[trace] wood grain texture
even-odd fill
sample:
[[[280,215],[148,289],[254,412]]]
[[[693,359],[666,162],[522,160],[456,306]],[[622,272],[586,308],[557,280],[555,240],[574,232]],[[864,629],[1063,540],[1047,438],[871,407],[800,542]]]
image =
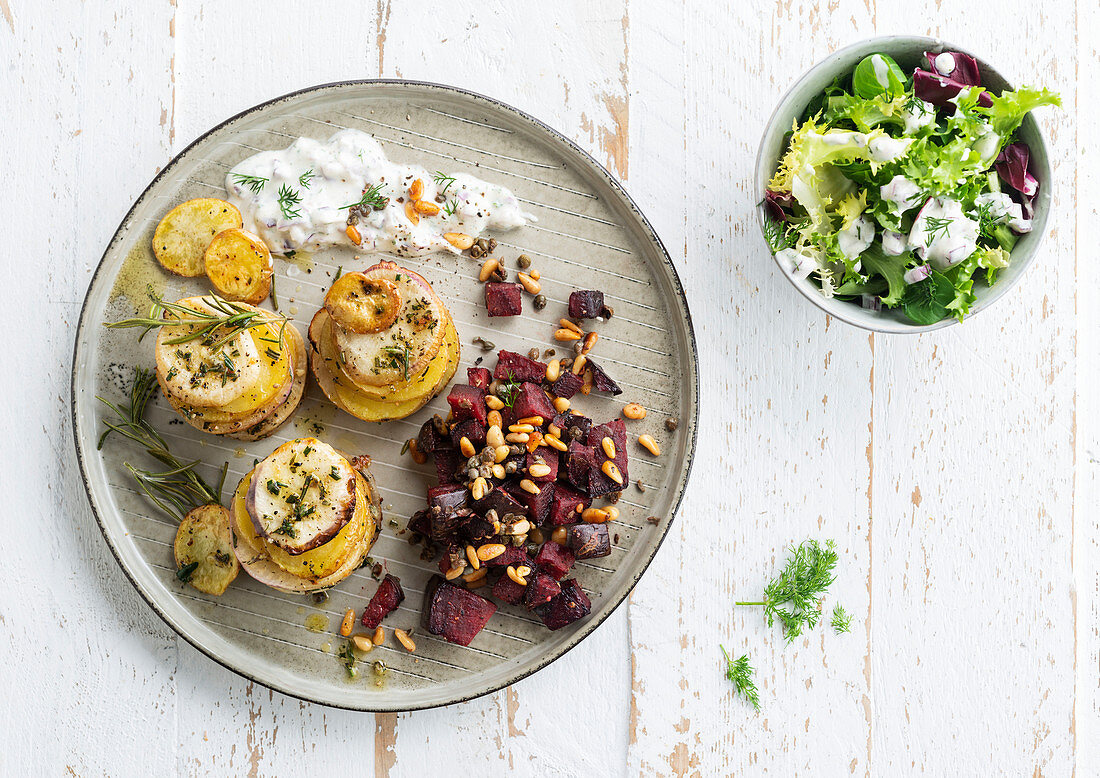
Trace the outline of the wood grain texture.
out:
[[[0,251],[12,294],[0,314],[8,338],[0,349],[0,417],[10,444],[0,451],[10,526],[30,553],[7,557],[8,580],[48,582],[0,589],[0,732],[0,774],[20,774],[29,764],[50,775],[288,775],[322,767],[378,776],[413,776],[450,767],[524,775],[991,774],[1093,775],[1100,771],[1100,406],[1100,295],[1090,237],[1100,231],[1097,4],[1008,0],[984,15],[961,3],[838,0],[670,5],[630,0],[525,4],[496,0],[424,5],[316,3],[308,14],[293,0],[253,4],[182,0],[122,4],[0,0],[0,91],[14,107],[1,122],[0,165],[24,190],[7,203],[12,224],[33,226],[34,245],[5,240]],[[442,81],[498,97],[562,130],[621,177],[662,236],[688,290],[699,344],[704,418],[691,493],[651,570],[626,605],[569,655],[514,687],[461,706],[412,714],[369,716],[302,703],[242,680],[180,642],[131,590],[92,519],[72,453],[67,392],[73,327],[92,271],[118,220],[159,167],[209,126],[259,101],[311,84],[376,75]],[[1048,239],[1026,283],[964,326],[914,338],[874,337],[818,315],[777,275],[757,233],[751,177],[758,139],[781,91],[828,51],[871,34],[904,31],[944,36],[988,56],[1011,80],[1039,82],[1062,92],[1066,110],[1042,112],[1057,186]],[[840,601],[855,616],[850,636],[821,630],[789,646],[754,610],[731,604],[756,595],[795,541],[835,537],[843,560],[826,608]],[[764,709],[756,714],[733,695],[722,674],[720,643],[754,661]]]

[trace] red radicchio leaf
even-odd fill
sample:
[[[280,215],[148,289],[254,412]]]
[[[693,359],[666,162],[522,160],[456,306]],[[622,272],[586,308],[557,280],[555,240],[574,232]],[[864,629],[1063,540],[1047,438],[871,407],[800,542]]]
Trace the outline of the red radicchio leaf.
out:
[[[1013,143],[1005,147],[998,156],[995,167],[1000,177],[1027,198],[1035,197],[1039,185],[1037,179],[1029,172],[1029,147],[1023,143]],[[1025,210],[1030,208],[1030,202],[1025,202]]]
[[[951,55],[954,61],[952,69],[946,72],[940,70],[935,63],[938,55],[932,52],[925,52],[925,56],[929,64],[929,69],[938,75],[948,77],[964,85],[971,86],[980,86],[981,82],[977,62],[972,56],[957,52],[942,52]]]
[[[791,207],[793,203],[793,196],[789,193],[778,193],[770,190],[766,190],[764,200],[764,204],[767,215],[774,221],[779,222],[785,222],[787,217],[786,209]]]
[[[914,90],[917,97],[925,101],[942,107],[947,115],[953,115],[957,107],[949,101],[959,94],[961,90],[969,85],[955,79],[921,70],[915,70],[914,75]],[[978,99],[978,105],[985,107],[992,107],[992,100],[988,92],[983,91]]]

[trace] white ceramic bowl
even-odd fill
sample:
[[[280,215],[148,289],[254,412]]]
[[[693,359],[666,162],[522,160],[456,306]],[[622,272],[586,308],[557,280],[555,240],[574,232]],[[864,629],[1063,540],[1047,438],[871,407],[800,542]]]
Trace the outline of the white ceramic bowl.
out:
[[[807,105],[837,77],[850,74],[859,61],[873,53],[887,53],[909,74],[917,64],[924,66],[923,52],[956,51],[971,54],[978,62],[983,85],[997,93],[1014,87],[984,60],[963,48],[937,39],[915,36],[885,36],[865,40],[835,52],[801,76],[783,96],[768,122],[758,153],[755,172],[756,201],[762,202],[767,185],[785,148],[785,137],[795,119],[801,119]],[[1053,188],[1046,144],[1037,122],[1029,114],[1018,131],[1018,138],[1029,146],[1031,170],[1039,182],[1039,191],[1034,203],[1033,230],[1021,237],[1012,252],[1010,265],[1000,273],[994,286],[988,287],[981,283],[975,283],[976,299],[967,318],[989,307],[1016,285],[1032,262],[1045,235]],[[776,261],[780,271],[809,302],[842,321],[870,330],[888,333],[917,333],[943,328],[958,322],[951,316],[932,325],[916,325],[906,318],[900,309],[868,310],[856,303],[825,297],[812,279],[795,279]],[[766,216],[761,206],[759,213],[761,229]]]

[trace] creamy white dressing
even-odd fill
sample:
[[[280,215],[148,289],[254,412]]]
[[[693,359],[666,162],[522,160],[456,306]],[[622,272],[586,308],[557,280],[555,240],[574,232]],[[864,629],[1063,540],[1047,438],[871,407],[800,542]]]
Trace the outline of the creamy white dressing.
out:
[[[943,52],[936,56],[934,60],[934,66],[937,73],[943,76],[949,76],[954,72],[956,65],[954,54],[947,52]]]
[[[822,135],[823,142],[828,145],[846,145],[853,144],[861,148],[867,144],[867,135],[860,132],[848,131],[830,130]]]
[[[903,214],[923,201],[923,190],[916,184],[904,176],[896,174],[887,185],[880,186],[880,197],[884,200],[895,204],[898,213]]]
[[[901,115],[904,122],[904,134],[909,135],[915,134],[935,122],[935,109],[931,104],[922,100],[916,99],[908,102]]]
[[[978,209],[985,206],[991,220],[995,223],[1006,223],[1014,231],[1018,233],[1026,233],[1031,231],[1031,220],[1024,218],[1021,205],[1013,200],[1007,193],[999,192],[989,192],[978,195],[975,199],[975,205]]]
[[[874,223],[866,216],[860,216],[847,228],[837,232],[838,245],[842,253],[849,259],[854,259],[860,256],[872,243],[875,235]]]
[[[943,270],[964,260],[973,253],[977,245],[978,223],[968,218],[957,201],[949,198],[931,198],[920,211],[909,234],[909,246],[923,258],[939,270]]]
[[[389,161],[377,139],[361,131],[350,129],[338,131],[325,143],[309,138],[299,138],[286,149],[261,152],[242,161],[226,175],[226,188],[231,202],[242,212],[245,228],[259,235],[275,254],[347,245],[365,253],[385,252],[401,256],[419,256],[440,250],[461,253],[442,236],[447,233],[461,233],[476,238],[488,229],[506,230],[523,226],[535,217],[522,211],[514,194],[506,188],[463,174],[446,174],[454,180],[435,181],[431,172],[420,166]],[[348,234],[349,207],[361,201],[364,191],[375,185],[388,201],[383,208],[367,209],[353,226],[361,239],[357,244]],[[439,214],[420,214],[418,224],[411,221],[405,210],[411,185],[419,179],[423,188],[422,201],[439,207]]]
[[[801,252],[793,248],[785,248],[775,254],[776,258],[780,260],[787,268],[789,273],[794,277],[800,279],[804,279],[819,266],[818,265],[816,258]]]
[[[871,58],[871,62],[876,81],[885,88],[889,86],[889,68],[884,58],[879,54],[873,54]]]
[[[883,252],[889,256],[898,256],[909,251],[908,237],[901,233],[890,231],[884,231],[882,239],[882,244]]]
[[[884,134],[871,138],[868,142],[868,152],[871,160],[882,163],[892,162],[905,155],[912,142],[910,139],[896,139]]]

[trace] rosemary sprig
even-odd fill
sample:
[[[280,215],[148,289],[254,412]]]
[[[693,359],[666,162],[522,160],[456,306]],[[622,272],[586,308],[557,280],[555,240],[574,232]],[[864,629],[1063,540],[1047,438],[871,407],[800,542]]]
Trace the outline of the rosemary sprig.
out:
[[[775,619],[779,620],[783,626],[786,641],[790,643],[806,629],[812,629],[817,625],[819,617],[818,601],[835,579],[833,572],[838,561],[834,541],[828,540],[823,548],[816,540],[810,539],[791,549],[792,554],[779,576],[768,584],[764,591],[764,599],[757,601],[738,601],[735,605],[752,606],[762,606],[769,626],[773,626]]]
[[[263,188],[269,179],[263,177],[234,173],[233,176],[237,184],[248,187],[254,193],[259,193]]]
[[[846,611],[843,606],[838,604],[834,608],[832,613],[831,626],[836,634],[849,633],[851,626],[851,616]]]
[[[296,208],[301,202],[301,197],[298,191],[293,189],[284,183],[280,188],[277,195],[277,199],[281,212],[287,220],[300,217],[300,211]]]
[[[395,364],[399,361],[403,368],[404,380],[408,381],[409,377],[410,349],[406,346],[388,346],[381,348],[381,351],[391,355]]]
[[[356,207],[364,207],[376,209],[382,209],[386,207],[389,201],[389,197],[385,197],[381,194],[382,184],[369,186],[365,189],[360,200],[340,207],[340,209],[348,209]]]
[[[206,295],[199,299],[211,310],[197,310],[188,306],[166,301],[150,289],[149,294],[153,303],[148,316],[131,318],[104,324],[109,329],[143,328],[139,341],[151,330],[166,326],[171,327],[182,326],[189,327],[189,332],[165,339],[164,344],[176,345],[198,340],[212,349],[218,348],[242,331],[272,323],[262,311],[226,300],[216,295]],[[278,338],[281,346],[284,342],[283,338],[288,319],[283,316]]]
[[[439,191],[440,196],[445,196],[447,190],[451,184],[455,183],[456,178],[448,176],[441,171],[436,171],[431,175],[436,185],[442,187]]]
[[[186,513],[196,507],[208,504],[221,504],[221,494],[228,468],[228,461],[222,466],[216,486],[209,484],[194,470],[199,461],[184,462],[171,453],[165,440],[144,418],[146,407],[159,388],[153,372],[143,368],[135,368],[135,374],[128,393],[129,405],[116,404],[96,396],[113,414],[113,418],[104,419],[106,429],[98,440],[97,449],[101,449],[110,432],[116,432],[145,448],[146,452],[168,468],[162,471],[140,469],[124,461],[124,466],[130,471],[141,489],[158,507],[182,521]]]
[[[754,670],[745,653],[735,660],[731,658],[724,647],[720,645],[726,662],[726,678],[734,684],[735,692],[748,700],[756,710],[760,709],[759,694],[754,681]]]
[[[315,176],[313,169],[310,169],[299,176],[298,181],[301,187],[305,189],[310,189],[311,181]]]

